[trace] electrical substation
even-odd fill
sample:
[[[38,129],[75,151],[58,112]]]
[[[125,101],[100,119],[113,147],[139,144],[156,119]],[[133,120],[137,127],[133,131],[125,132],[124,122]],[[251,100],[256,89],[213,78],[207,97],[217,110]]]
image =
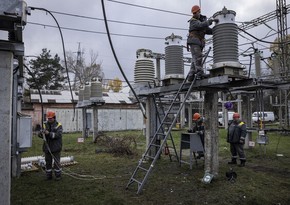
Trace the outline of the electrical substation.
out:
[[[203,148],[205,152],[204,173],[212,178],[219,174],[218,155],[218,144],[219,140],[218,127],[218,111],[220,102],[223,113],[228,113],[224,106],[227,102],[236,103],[236,111],[240,113],[249,130],[258,132],[261,145],[266,143],[265,133],[271,131],[282,131],[289,127],[289,111],[290,69],[288,57],[287,24],[287,15],[290,10],[290,5],[286,5],[286,0],[276,0],[276,10],[240,26],[237,26],[235,20],[236,12],[224,7],[212,16],[220,21],[213,28],[213,38],[208,40],[207,44],[212,43],[212,47],[204,53],[204,62],[212,50],[213,54],[213,64],[209,70],[209,77],[201,79],[196,77],[191,83],[187,81],[188,77],[184,70],[184,62],[190,62],[190,58],[184,58],[182,37],[173,33],[166,37],[164,54],[156,53],[148,48],[139,48],[136,53],[137,58],[134,69],[134,90],[146,112],[146,139],[147,147],[129,180],[126,189],[136,184],[137,194],[141,192],[162,152],[166,147],[170,161],[175,161],[181,164],[186,163],[181,160],[181,151],[178,155],[171,132],[179,123],[182,128],[187,115],[190,127],[193,107],[205,116],[205,144]],[[23,26],[27,24],[27,15],[30,15],[30,10],[24,1],[14,0],[5,0],[0,3],[0,30],[7,33],[8,39],[0,40],[1,74],[6,77],[0,81],[0,116],[2,120],[0,127],[2,131],[0,149],[0,194],[0,204],[10,205],[10,197],[11,177],[20,177],[20,172],[21,153],[31,146],[32,140],[31,116],[21,115],[21,104],[23,96],[24,68],[23,64],[24,46],[22,35]],[[252,54],[255,58],[255,76],[250,76],[250,72],[239,62],[238,41],[239,34],[249,29],[266,23],[277,18],[278,43],[281,54],[271,56],[275,66],[272,76],[262,76],[260,65],[261,57],[258,49],[254,49]],[[83,135],[85,138],[87,134],[86,109],[93,108],[94,122],[98,121],[98,107],[104,105],[104,101],[102,97],[102,84],[96,78],[80,87],[77,108],[82,109],[83,117]],[[251,115],[253,102],[257,112],[265,112],[263,98],[270,89],[275,91],[273,106],[279,107],[279,129],[273,130],[269,129],[261,122],[257,128],[253,128]],[[161,59],[165,61],[165,75],[162,79],[160,63]],[[98,138],[98,124],[94,123],[94,139]],[[247,132],[246,147],[251,139],[251,132]],[[189,135],[189,140],[196,140],[193,135]],[[184,147],[191,149],[191,145],[184,145]],[[193,161],[189,161],[190,167]]]
[[[142,98],[146,107],[146,130],[147,148],[138,163],[126,187],[128,188],[135,183],[137,190],[137,195],[141,192],[163,149],[168,149],[170,161],[174,159],[180,163],[188,163],[181,160],[182,148],[189,148],[190,152],[203,150],[202,148],[198,149],[196,145],[201,144],[194,135],[187,137],[183,134],[181,141],[180,153],[178,156],[171,132],[175,125],[178,121],[182,122],[185,117],[185,108],[189,107],[188,112],[188,116],[192,116],[193,93],[197,93],[202,100],[203,105],[201,111],[205,119],[205,157],[204,170],[206,183],[218,174],[218,144],[219,140],[218,131],[218,100],[222,99],[223,105],[227,102],[228,96],[233,97],[233,93],[236,97],[231,102],[237,102],[237,112],[241,113],[243,119],[246,123],[249,130],[253,130],[251,117],[252,109],[251,99],[254,98],[259,112],[264,112],[263,92],[267,90],[283,90],[282,92],[289,92],[289,76],[288,75],[289,65],[282,64],[277,75],[270,79],[266,79],[259,75],[251,79],[239,61],[238,44],[238,34],[246,28],[239,28],[235,22],[236,11],[228,10],[225,6],[222,10],[212,16],[220,21],[213,28],[213,64],[211,69],[209,69],[210,77],[205,79],[196,79],[190,84],[184,74],[183,59],[183,49],[180,36],[173,34],[165,38],[165,78],[152,79],[152,71],[146,85],[146,80],[139,84],[141,76],[146,74],[141,72],[142,66],[135,67],[135,90],[138,96]],[[137,56],[141,56],[148,61],[156,56],[162,56],[162,54],[157,55],[153,55],[151,50],[143,49],[137,50]],[[265,132],[270,131],[261,124],[256,131],[259,132],[259,144],[265,144]],[[285,24],[287,13],[283,12],[278,17],[278,28],[288,28]],[[287,45],[285,41],[287,36],[285,30],[280,30],[281,44],[285,51]],[[277,1],[281,10],[286,7],[285,1]],[[288,115],[284,115],[284,127],[288,127]],[[246,141],[246,148],[252,139],[249,131]],[[253,22],[261,23],[270,18],[267,16],[268,19],[259,19]],[[258,63],[256,65],[256,73],[260,75],[260,69]],[[190,145],[182,145],[184,139],[188,140]],[[208,50],[203,58],[205,60],[210,50]],[[192,155],[189,163],[192,168]],[[227,113],[227,110],[222,106],[223,112]],[[158,66],[155,71],[160,72],[160,68]],[[160,73],[156,73],[155,76],[160,76]],[[286,114],[290,111],[285,110]],[[155,64],[159,66],[160,62]],[[285,55],[283,59],[287,59]],[[142,69],[146,70],[146,66]]]

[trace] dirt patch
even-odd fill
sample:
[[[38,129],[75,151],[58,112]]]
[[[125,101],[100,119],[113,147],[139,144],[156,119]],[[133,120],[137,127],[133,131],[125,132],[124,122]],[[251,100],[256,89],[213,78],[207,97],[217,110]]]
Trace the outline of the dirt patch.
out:
[[[247,167],[255,171],[267,173],[278,175],[281,177],[290,177],[290,171],[286,168],[283,169],[279,168],[268,167],[256,165],[247,165]]]

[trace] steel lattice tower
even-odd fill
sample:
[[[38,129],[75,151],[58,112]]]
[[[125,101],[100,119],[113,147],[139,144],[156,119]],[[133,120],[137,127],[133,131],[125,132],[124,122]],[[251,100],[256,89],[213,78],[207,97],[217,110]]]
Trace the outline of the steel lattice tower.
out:
[[[287,32],[287,13],[286,0],[276,0],[277,23],[278,33],[278,42],[282,44],[280,44],[281,55],[280,66],[280,71],[281,77],[289,78],[289,65],[287,59],[288,50],[287,37],[288,33]]]

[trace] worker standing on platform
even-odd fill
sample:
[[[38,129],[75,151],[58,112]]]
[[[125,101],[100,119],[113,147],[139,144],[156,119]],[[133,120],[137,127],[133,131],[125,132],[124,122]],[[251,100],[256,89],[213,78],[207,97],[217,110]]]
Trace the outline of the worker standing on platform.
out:
[[[204,118],[198,113],[194,113],[192,120],[193,118],[193,124],[194,122],[192,129],[188,130],[188,132],[195,133],[197,133],[200,137],[203,147],[204,147]],[[197,152],[198,154],[197,158],[200,158],[204,156],[204,153],[202,152]]]
[[[199,6],[197,5],[196,5],[192,7],[191,11],[193,15],[191,19],[187,22],[189,22],[189,32],[187,40],[187,48],[188,52],[190,49],[192,56],[192,60],[188,78],[188,82],[192,82],[194,78],[195,73],[196,74],[201,77],[207,77],[202,68],[202,51],[205,45],[205,34],[209,34],[212,35],[212,30],[209,26],[214,22],[218,23],[218,19],[209,19],[208,21],[206,16],[201,15],[201,11]]]
[[[230,143],[230,149],[232,156],[232,160],[227,164],[237,164],[237,159],[238,155],[240,159],[240,165],[238,165],[242,167],[245,166],[246,158],[244,153],[244,149],[243,147],[244,145],[247,132],[246,129],[246,124],[240,120],[240,114],[238,113],[234,113],[233,116],[233,120],[231,124],[229,125],[227,137],[227,142]]]

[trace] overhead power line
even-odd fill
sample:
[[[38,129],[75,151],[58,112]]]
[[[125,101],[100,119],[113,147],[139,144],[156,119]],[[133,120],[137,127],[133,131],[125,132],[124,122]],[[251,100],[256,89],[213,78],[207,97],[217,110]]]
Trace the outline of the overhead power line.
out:
[[[118,36],[126,37],[139,38],[149,39],[158,40],[163,40],[166,38],[157,37],[143,36],[135,35],[119,34],[115,33],[111,33],[111,35]],[[89,30],[73,28],[65,27],[60,27],[60,28],[64,30],[68,30],[82,32],[98,34],[107,35],[107,33],[105,32],[101,32]],[[27,22],[27,24],[30,24],[44,27],[55,28],[59,28],[56,26],[45,24],[37,23],[33,22]]]
[[[150,7],[143,6],[129,3],[122,2],[114,0],[106,0],[108,1],[121,4],[132,6],[146,9],[158,11],[169,13],[174,14],[187,16],[191,16],[191,15],[178,12],[168,11],[169,10],[158,9]]]
[[[137,26],[149,27],[165,29],[183,30],[187,31],[189,29],[175,27],[171,27],[156,25],[144,24],[129,22],[123,21],[111,20],[107,20],[108,22],[124,24],[132,25]],[[104,19],[95,17],[84,16],[82,15],[68,13],[55,11],[51,11],[51,13],[62,15],[74,17],[79,18],[89,19],[91,20],[104,21]]]

